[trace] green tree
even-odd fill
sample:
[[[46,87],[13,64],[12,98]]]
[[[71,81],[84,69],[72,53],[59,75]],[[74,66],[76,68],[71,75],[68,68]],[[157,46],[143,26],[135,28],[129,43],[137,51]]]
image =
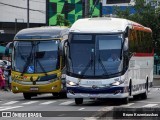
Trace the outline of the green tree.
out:
[[[121,10],[120,7],[115,7],[113,13],[114,15],[115,13],[118,17],[128,19],[139,23],[143,25],[152,29],[153,33],[153,40],[155,47],[154,45],[155,49],[155,51],[159,56],[160,54],[160,33],[159,35],[160,31],[160,7],[156,8],[152,7],[150,4],[146,4],[144,0],[135,0],[135,6],[133,6],[133,7],[136,12],[134,14],[130,14],[130,9],[128,6],[125,10]]]
[[[57,24],[55,25],[64,26],[70,26],[70,22],[64,18],[65,17],[61,15],[57,15]]]

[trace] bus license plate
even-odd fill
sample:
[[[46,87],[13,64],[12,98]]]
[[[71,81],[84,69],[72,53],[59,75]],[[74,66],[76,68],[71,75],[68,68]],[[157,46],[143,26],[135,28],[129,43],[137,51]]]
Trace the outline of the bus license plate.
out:
[[[102,85],[102,82],[97,80],[98,81],[86,80],[85,83],[87,85]]]
[[[96,97],[94,98],[98,97],[98,94],[89,94],[89,97]]]
[[[30,90],[33,91],[38,91],[39,90],[38,87],[31,87]]]

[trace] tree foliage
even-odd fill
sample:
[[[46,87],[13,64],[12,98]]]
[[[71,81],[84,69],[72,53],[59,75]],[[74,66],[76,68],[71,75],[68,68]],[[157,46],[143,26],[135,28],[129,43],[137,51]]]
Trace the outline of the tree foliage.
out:
[[[64,26],[70,26],[70,22],[64,18],[65,17],[61,15],[57,15],[57,24],[55,25]]]
[[[135,0],[135,5],[133,7],[135,11],[135,13],[134,14],[130,14],[130,9],[132,8],[128,7],[124,10],[121,10],[118,6],[114,8],[113,14],[116,14],[118,17],[128,19],[139,23],[143,25],[152,29],[153,33],[153,39],[155,51],[159,56],[160,54],[160,7],[156,8],[152,7],[150,4],[146,4],[144,0]]]

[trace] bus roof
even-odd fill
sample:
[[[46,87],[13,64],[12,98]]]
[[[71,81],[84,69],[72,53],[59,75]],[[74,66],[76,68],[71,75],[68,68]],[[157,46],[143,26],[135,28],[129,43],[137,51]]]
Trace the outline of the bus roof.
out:
[[[143,30],[141,31],[147,30],[145,31],[151,32],[151,29],[145,27],[135,22],[125,19],[119,18],[104,17],[100,18],[90,18],[80,19],[75,22],[70,29],[70,32],[91,33],[115,33],[124,32],[128,26],[129,27],[132,29],[140,28],[142,29],[136,29],[139,30]]]
[[[24,29],[18,32],[15,37],[14,40],[25,40],[38,39],[36,40],[43,39],[47,39],[60,38],[64,35],[68,34],[69,30],[70,29],[66,27],[52,26],[54,27],[47,26],[49,27],[44,27],[28,28]]]

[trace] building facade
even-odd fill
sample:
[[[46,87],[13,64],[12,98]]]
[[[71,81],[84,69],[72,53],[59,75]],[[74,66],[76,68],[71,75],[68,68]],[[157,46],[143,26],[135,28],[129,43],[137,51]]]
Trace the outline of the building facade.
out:
[[[22,29],[27,28],[27,8],[28,8],[27,4],[27,0],[0,0],[0,37],[0,44],[4,44],[7,42],[12,41],[14,36],[18,31]],[[29,0],[29,22],[30,27],[37,27],[46,25],[46,1],[44,0]]]
[[[119,6],[121,10],[126,10],[124,9],[129,8],[130,12],[130,14],[132,14],[136,12],[137,11],[135,11],[133,6],[135,5],[135,0],[102,0],[102,7],[103,5],[102,10],[103,15],[113,14],[113,11],[115,6]],[[159,6],[160,6],[160,0],[145,0],[146,4],[151,4],[151,6],[155,7],[155,8]]]
[[[86,0],[49,0],[48,17],[49,15],[49,25],[56,25],[57,23],[57,16],[60,15],[65,16],[71,24],[75,22],[78,19],[83,17],[84,8],[83,3]],[[89,10],[91,14],[93,12],[92,16],[99,16],[100,12],[99,7],[100,7],[99,2],[99,0],[90,0],[90,10]]]

